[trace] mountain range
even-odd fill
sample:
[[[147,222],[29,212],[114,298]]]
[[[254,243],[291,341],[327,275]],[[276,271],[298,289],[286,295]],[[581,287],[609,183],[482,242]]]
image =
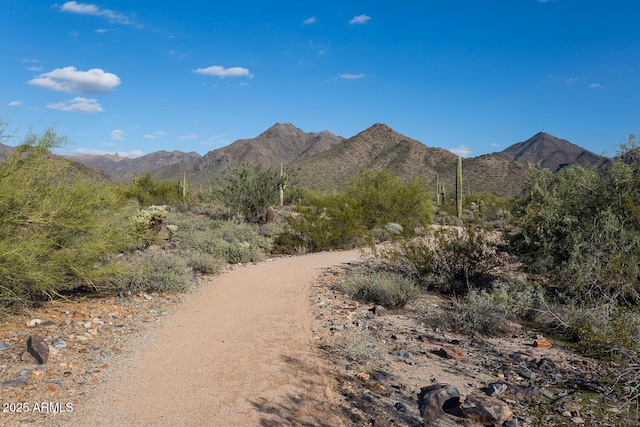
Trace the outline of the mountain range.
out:
[[[352,137],[346,139],[327,131],[307,133],[288,123],[277,123],[254,138],[238,140],[227,146],[213,150],[202,156],[195,152],[159,151],[135,158],[127,158],[114,155],[95,155],[71,156],[72,160],[107,174],[117,181],[129,183],[134,175],[150,172],[155,179],[181,179],[185,174],[190,184],[207,183],[227,167],[236,162],[247,162],[260,164],[266,167],[277,167],[283,163],[289,171],[294,171],[298,185],[315,190],[326,191],[344,188],[350,178],[362,169],[387,169],[406,180],[420,175],[435,190],[436,174],[449,193],[454,191],[457,156],[449,151],[436,147],[432,147],[396,132],[385,124],[378,123]],[[463,158],[463,178],[465,193],[490,192],[507,198],[521,194],[529,163],[556,171],[571,165],[589,165],[606,163],[606,159],[565,140],[540,131],[531,138],[513,145],[502,151],[471,158]],[[0,144],[0,158],[10,152],[11,147]]]

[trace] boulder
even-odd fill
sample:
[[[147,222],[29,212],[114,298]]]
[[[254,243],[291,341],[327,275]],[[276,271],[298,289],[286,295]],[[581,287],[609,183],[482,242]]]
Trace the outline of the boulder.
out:
[[[447,413],[451,414],[457,412],[460,401],[459,391],[453,386],[445,384],[437,384],[432,386],[422,387],[418,397],[418,403],[420,414],[427,424],[434,423],[437,419],[442,417]]]
[[[502,425],[507,421],[513,418],[514,414],[506,403],[499,399],[479,393],[471,393],[460,406],[463,416],[472,420],[485,424]]]

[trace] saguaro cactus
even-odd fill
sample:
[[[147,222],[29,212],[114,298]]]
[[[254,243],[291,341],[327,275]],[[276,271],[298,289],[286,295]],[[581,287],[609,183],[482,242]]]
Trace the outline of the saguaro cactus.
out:
[[[283,167],[283,163],[281,163],[280,172],[280,177],[278,182],[278,186],[280,203],[280,207],[283,207],[284,203],[284,190],[286,189],[286,185],[288,180],[288,175],[284,172]]]
[[[436,205],[439,206],[441,202],[440,195],[440,187],[439,176],[436,172]]]
[[[462,217],[462,158],[458,157],[457,161],[456,184],[456,209],[457,217],[460,218]]]

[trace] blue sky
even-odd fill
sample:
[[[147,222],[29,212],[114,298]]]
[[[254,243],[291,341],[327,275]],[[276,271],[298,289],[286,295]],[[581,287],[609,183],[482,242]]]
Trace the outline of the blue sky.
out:
[[[242,138],[252,138],[277,122],[289,122],[307,132],[327,130],[348,138],[378,122],[431,146],[447,148],[468,157],[501,150],[542,130],[596,152],[614,155],[617,143],[640,131],[640,3],[636,0],[501,0],[291,1],[251,1],[237,2],[121,0],[76,1],[0,0],[0,117],[9,122],[14,145],[28,130],[39,132],[52,125],[69,140],[68,152],[140,155],[160,150],[196,151],[202,154]]]

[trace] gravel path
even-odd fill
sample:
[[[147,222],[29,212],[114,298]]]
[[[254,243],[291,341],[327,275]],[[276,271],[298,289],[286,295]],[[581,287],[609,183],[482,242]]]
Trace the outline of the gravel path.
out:
[[[68,422],[75,426],[105,426],[124,425],[151,426],[201,426],[205,425],[236,426],[279,426],[283,425],[334,426],[343,425],[320,358],[311,346],[310,319],[307,294],[309,283],[327,267],[358,260],[360,254],[356,251],[321,253],[266,262],[229,271],[197,291],[172,315],[164,319],[159,327],[136,343],[137,349],[110,372],[104,383],[95,389],[93,398],[75,408]]]

